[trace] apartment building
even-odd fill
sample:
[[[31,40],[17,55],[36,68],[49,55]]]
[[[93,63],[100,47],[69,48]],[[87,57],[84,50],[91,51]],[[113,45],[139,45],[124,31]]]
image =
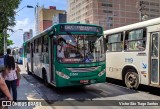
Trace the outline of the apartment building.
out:
[[[58,14],[62,14],[67,12],[64,10],[57,10],[55,6],[49,6],[49,8],[46,8],[38,6],[36,8],[35,15],[36,20],[35,18],[36,22],[35,26],[36,28],[36,34],[39,34],[40,33],[49,27],[53,25],[52,24],[53,17],[57,16]]]
[[[68,0],[68,12],[67,16],[68,22],[78,22],[96,24],[102,26],[103,26],[104,30],[122,26],[134,23],[141,21],[142,17],[144,19],[150,19],[155,18],[160,16],[160,0]],[[146,15],[145,16],[145,17],[142,16]]]

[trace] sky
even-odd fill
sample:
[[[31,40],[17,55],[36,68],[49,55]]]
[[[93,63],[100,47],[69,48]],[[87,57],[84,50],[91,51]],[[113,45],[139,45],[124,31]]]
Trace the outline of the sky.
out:
[[[21,47],[23,43],[23,33],[29,31],[29,29],[33,29],[33,37],[35,34],[35,15],[34,17],[35,13],[34,14],[35,10],[34,8],[27,8],[25,7],[25,6],[29,5],[35,7],[36,7],[37,3],[38,3],[39,7],[40,6],[44,5],[45,8],[48,8],[50,6],[57,6],[55,7],[59,10],[67,10],[67,0],[22,0],[20,4],[18,9],[16,9],[16,12],[19,11],[16,15],[15,17],[16,19],[16,25],[12,28],[14,31],[13,33],[9,32],[7,33],[10,34],[10,38],[8,39],[13,40],[14,45],[10,46],[13,47]],[[26,8],[22,8],[24,7]],[[21,30],[22,29],[24,30]]]

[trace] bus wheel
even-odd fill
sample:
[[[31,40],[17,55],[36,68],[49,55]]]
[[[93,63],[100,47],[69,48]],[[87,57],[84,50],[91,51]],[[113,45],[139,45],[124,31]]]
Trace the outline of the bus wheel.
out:
[[[45,70],[42,70],[43,76],[43,80],[45,85],[48,86],[49,86],[47,79],[47,75]]]
[[[135,70],[131,69],[129,69],[126,74],[125,77],[125,83],[127,87],[133,89],[137,89],[139,85],[139,80],[138,75]]]

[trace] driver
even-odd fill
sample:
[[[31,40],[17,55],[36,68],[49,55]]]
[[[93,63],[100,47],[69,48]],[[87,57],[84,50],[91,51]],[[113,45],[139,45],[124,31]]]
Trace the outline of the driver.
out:
[[[65,58],[64,53],[64,46],[63,41],[64,43],[64,39],[61,38],[59,39],[58,40],[57,53],[58,58]]]

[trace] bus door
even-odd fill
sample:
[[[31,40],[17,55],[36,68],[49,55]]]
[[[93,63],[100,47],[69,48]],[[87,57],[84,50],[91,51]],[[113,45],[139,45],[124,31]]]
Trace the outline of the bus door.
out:
[[[160,55],[159,56],[160,50],[160,46],[159,48],[160,44],[160,36],[159,32],[154,32],[156,33],[151,33],[151,72],[150,76],[151,84],[158,85],[159,85],[160,74],[159,71],[160,71],[159,67],[160,63],[159,64],[160,59],[159,61]]]
[[[51,76],[50,81],[51,83],[55,83],[55,78],[54,65],[54,41],[53,37],[50,37],[50,46],[49,50],[50,48],[49,52],[50,50],[49,55],[49,67],[50,69],[49,70],[50,74],[48,75],[51,75],[50,78]]]

